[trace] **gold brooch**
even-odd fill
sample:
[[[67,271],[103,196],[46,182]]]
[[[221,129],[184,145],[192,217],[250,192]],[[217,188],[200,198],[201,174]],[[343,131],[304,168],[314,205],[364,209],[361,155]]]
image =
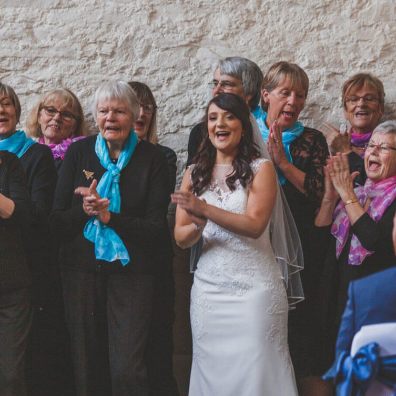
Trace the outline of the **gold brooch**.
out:
[[[94,174],[94,172],[88,171],[84,169],[83,172],[87,180],[89,180],[93,178]]]

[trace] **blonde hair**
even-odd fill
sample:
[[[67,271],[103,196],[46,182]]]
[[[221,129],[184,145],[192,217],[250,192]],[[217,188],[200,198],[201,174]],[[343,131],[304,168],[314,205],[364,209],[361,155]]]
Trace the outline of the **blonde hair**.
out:
[[[301,67],[296,64],[283,61],[279,61],[271,66],[264,77],[262,88],[270,92],[279,86],[279,85],[285,78],[289,79],[293,88],[299,88],[303,89],[306,97],[307,97],[309,89],[309,79],[305,71]],[[263,102],[263,108],[265,105]]]
[[[63,105],[71,108],[76,118],[76,124],[74,132],[72,134],[73,137],[86,135],[87,133],[83,111],[82,107],[76,95],[71,90],[64,88],[58,88],[50,91],[43,95],[38,102],[33,108],[30,113],[27,120],[27,131],[30,136],[35,137],[41,137],[42,133],[40,125],[38,120],[40,112],[44,106],[50,104],[55,98],[59,98],[63,100],[65,104]]]

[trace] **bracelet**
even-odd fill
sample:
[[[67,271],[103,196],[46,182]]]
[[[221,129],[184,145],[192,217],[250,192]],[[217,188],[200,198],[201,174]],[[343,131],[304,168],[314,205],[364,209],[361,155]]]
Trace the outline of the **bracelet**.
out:
[[[356,199],[350,199],[346,201],[344,205],[345,206],[349,205],[350,204],[356,203],[360,202]]]

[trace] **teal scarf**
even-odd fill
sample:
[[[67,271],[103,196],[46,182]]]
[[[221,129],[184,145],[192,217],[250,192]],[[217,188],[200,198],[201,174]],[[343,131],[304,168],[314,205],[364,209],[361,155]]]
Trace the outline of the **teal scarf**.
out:
[[[8,151],[14,154],[19,158],[21,158],[32,145],[36,143],[34,140],[26,136],[25,132],[21,130],[17,130],[17,131],[7,138],[0,140],[0,150]]]
[[[130,134],[121,153],[115,165],[111,160],[107,144],[105,140],[100,133],[97,136],[95,147],[95,151],[99,159],[101,164],[106,170],[99,182],[97,187],[97,191],[100,196],[104,198],[108,198],[110,202],[109,206],[109,210],[114,213],[120,213],[121,207],[121,200],[119,183],[121,171],[129,162],[138,142],[138,138],[133,129]],[[84,237],[95,244],[95,255],[98,260],[104,260],[110,262],[120,260],[123,266],[127,265],[130,260],[128,252],[123,242],[117,233],[111,228],[101,222],[96,217],[92,217],[87,223],[84,230]]]
[[[291,128],[282,131],[282,140],[285,150],[286,157],[290,163],[294,163],[290,152],[290,144],[298,137],[303,133],[304,129],[303,124],[297,121]],[[262,136],[264,141],[268,143],[269,133],[269,129],[266,124],[267,114],[259,105],[252,112],[256,120],[260,130]],[[286,179],[281,171],[278,168],[277,170],[279,181],[283,186],[286,182]]]

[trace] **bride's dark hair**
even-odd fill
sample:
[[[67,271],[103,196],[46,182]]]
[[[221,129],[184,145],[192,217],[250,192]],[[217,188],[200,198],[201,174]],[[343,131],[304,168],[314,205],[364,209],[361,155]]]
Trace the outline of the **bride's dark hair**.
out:
[[[221,109],[231,113],[242,123],[242,135],[236,156],[233,161],[233,172],[226,178],[226,183],[230,190],[235,190],[235,184],[238,179],[244,188],[253,180],[253,172],[250,166],[251,161],[260,156],[258,148],[253,141],[253,131],[250,119],[250,111],[247,105],[243,99],[236,95],[228,93],[222,93],[211,99],[206,109],[204,121],[204,139],[193,161],[194,165],[191,176],[192,180],[192,192],[199,196],[204,191],[209,184],[211,180],[216,158],[216,149],[212,144],[209,138],[208,129],[208,119],[209,107],[214,104]]]

